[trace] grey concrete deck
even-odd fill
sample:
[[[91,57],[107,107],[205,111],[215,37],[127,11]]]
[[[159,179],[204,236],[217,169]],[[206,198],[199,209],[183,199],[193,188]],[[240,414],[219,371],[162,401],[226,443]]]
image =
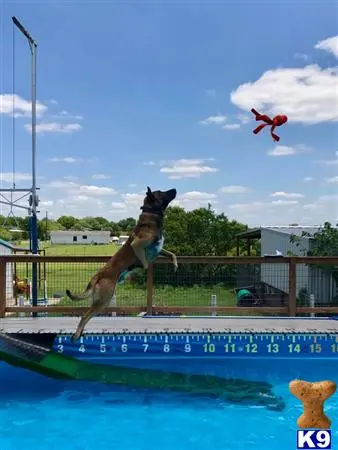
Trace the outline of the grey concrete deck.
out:
[[[194,333],[200,332],[223,333],[331,333],[338,334],[338,321],[327,319],[299,319],[277,318],[225,318],[195,317],[175,318],[160,318],[156,317],[150,318],[135,317],[129,318],[99,317],[91,320],[85,329],[85,333]],[[24,333],[73,333],[80,319],[76,317],[43,317],[39,318],[12,318],[0,319],[0,332],[13,333],[19,332]]]

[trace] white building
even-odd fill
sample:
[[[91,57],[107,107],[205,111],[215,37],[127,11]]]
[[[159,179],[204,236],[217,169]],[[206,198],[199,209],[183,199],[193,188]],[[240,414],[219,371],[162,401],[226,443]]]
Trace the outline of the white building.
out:
[[[110,244],[110,231],[83,231],[67,230],[65,231],[50,231],[50,239],[52,244]]]
[[[117,244],[122,246],[123,245],[124,245],[127,240],[128,240],[129,236],[125,235],[123,235],[119,236],[119,238]]]

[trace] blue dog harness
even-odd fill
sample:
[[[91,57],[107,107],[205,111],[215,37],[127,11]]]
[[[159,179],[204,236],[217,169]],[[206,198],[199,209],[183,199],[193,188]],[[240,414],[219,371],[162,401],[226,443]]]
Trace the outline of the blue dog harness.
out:
[[[155,241],[149,246],[145,248],[145,253],[146,259],[149,264],[153,263],[156,260],[160,253],[163,247],[164,240],[164,236],[162,234],[162,237]],[[129,275],[136,270],[139,266],[133,266],[132,270],[127,269],[121,272],[117,282],[118,284],[122,284]]]

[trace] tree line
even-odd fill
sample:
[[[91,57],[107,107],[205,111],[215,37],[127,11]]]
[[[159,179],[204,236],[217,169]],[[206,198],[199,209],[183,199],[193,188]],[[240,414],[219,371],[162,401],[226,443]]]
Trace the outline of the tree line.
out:
[[[236,235],[247,230],[248,226],[235,220],[231,220],[223,213],[217,213],[209,206],[188,211],[178,206],[167,208],[164,230],[165,238],[165,248],[181,256],[229,256],[236,255]],[[215,279],[227,284],[234,284],[237,268],[233,265],[182,264],[180,270],[174,273],[172,266],[168,265],[156,265],[154,274],[155,282],[160,284],[179,285],[186,285],[215,283]],[[50,232],[56,230],[101,230],[110,231],[112,237],[130,233],[136,224],[135,218],[129,217],[116,222],[107,219],[103,217],[90,217],[78,218],[71,216],[62,216],[55,220],[42,218],[38,222],[38,236],[41,241],[48,240]],[[302,254],[310,256],[338,256],[338,229],[326,221],[322,230],[312,237],[312,245],[309,251],[302,250]],[[0,225],[6,222],[6,226],[0,226],[0,238],[5,240],[12,241],[29,238],[29,221],[27,217],[10,217],[6,218],[0,216]],[[134,283],[145,284],[145,272],[141,270],[134,276]],[[260,255],[260,240],[253,242],[252,255]],[[322,270],[329,270],[335,274],[338,281],[338,268],[336,264],[331,266],[322,266]],[[239,241],[239,255],[246,255],[246,242]],[[291,236],[290,240],[301,248],[301,242],[299,237]],[[19,228],[20,233],[11,230]],[[301,236],[308,236],[304,232]]]
[[[248,230],[248,226],[235,220],[231,220],[223,213],[217,213],[209,206],[188,211],[179,206],[171,207],[167,209],[164,227],[165,241],[165,247],[178,254],[196,256],[202,255],[209,256],[218,256],[234,254],[237,234]],[[80,218],[63,215],[56,219],[39,218],[38,223],[38,237],[40,241],[47,241],[51,231],[62,230],[98,231],[102,230],[109,231],[112,237],[130,233],[136,224],[136,218],[130,217],[115,222],[102,217],[86,217]],[[311,249],[306,254],[316,256],[338,256],[338,228],[325,221],[324,228],[313,236]],[[7,241],[24,240],[29,239],[29,217],[6,217],[0,215],[0,238]],[[252,254],[260,255],[260,245],[258,241],[253,245]],[[245,254],[245,243],[239,242],[240,254]],[[291,236],[291,241],[299,245],[299,237]],[[309,236],[303,231],[302,236]]]

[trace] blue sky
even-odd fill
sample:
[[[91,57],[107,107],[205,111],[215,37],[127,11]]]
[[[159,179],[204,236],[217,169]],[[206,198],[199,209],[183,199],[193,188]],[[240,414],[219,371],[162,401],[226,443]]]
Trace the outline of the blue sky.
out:
[[[0,59],[1,181],[3,187],[11,186],[13,115],[12,16],[17,16],[38,42],[38,87],[37,168],[41,215],[47,210],[54,218],[64,213],[78,216],[101,215],[114,219],[137,215],[147,185],[162,190],[173,187],[178,190],[177,203],[189,209],[210,204],[218,211],[250,225],[283,224],[315,224],[337,220],[338,180],[338,64],[337,6],[335,2],[225,2],[47,2],[1,3]],[[15,66],[15,127],[16,181],[17,187],[30,185],[30,55],[24,38],[17,32]],[[267,128],[256,136],[251,132],[257,125],[249,111],[253,107],[269,115],[288,114],[289,122],[276,130],[281,139],[278,144],[273,142]]]

